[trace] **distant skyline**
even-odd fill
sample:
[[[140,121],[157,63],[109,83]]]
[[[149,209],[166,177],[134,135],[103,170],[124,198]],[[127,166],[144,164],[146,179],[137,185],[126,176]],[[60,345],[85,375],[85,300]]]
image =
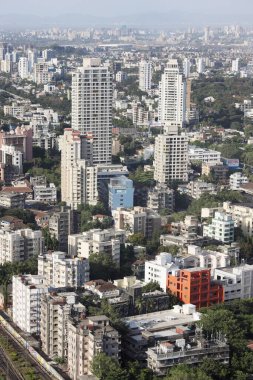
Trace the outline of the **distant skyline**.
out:
[[[253,11],[253,0],[213,0],[209,2],[201,0],[179,0],[175,1],[167,0],[92,0],[94,1],[86,0],[28,0],[23,1],[17,0],[1,2],[0,15],[8,14],[12,13],[17,15],[32,14],[39,16],[53,17],[68,13],[90,15],[102,17],[111,17],[129,15],[152,12],[160,13],[174,11],[190,12],[207,14],[210,13],[219,15],[227,13],[230,15],[237,15],[248,14]]]

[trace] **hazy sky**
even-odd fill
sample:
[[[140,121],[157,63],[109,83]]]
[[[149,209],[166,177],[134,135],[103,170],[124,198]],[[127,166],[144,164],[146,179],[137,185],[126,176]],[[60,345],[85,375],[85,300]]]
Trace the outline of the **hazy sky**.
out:
[[[171,10],[180,10],[189,12],[210,13],[248,14],[253,11],[253,0],[175,0],[89,0],[12,0],[6,1],[2,0],[0,7],[0,15],[9,13],[22,14],[33,14],[47,16],[52,16],[69,13],[79,13],[101,16],[112,16],[150,12],[155,11],[159,13],[167,12]]]

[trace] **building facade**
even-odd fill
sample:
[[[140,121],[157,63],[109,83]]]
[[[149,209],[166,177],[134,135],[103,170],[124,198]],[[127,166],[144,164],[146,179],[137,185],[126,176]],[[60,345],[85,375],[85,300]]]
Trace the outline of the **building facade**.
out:
[[[125,230],[116,230],[112,228],[106,230],[96,229],[90,230],[81,234],[73,235],[69,235],[68,240],[68,252],[70,256],[76,256],[88,259],[91,254],[98,254],[103,253],[109,255],[115,263],[119,266],[120,264],[120,245],[125,243]]]
[[[219,212],[215,212],[215,215],[210,225],[204,225],[203,230],[203,236],[209,237],[211,238],[228,244],[233,242],[234,240],[234,231],[235,225],[231,215],[225,213]]]
[[[151,62],[147,62],[143,60],[142,60],[139,65],[139,88],[141,91],[148,92],[150,89],[151,91],[152,75],[152,64]]]
[[[33,334],[39,335],[40,331],[41,311],[41,298],[43,294],[48,292],[48,287],[43,284],[43,277],[36,275],[18,275],[12,277],[12,285],[13,315],[13,320],[21,330],[28,333]]]
[[[111,179],[109,185],[108,184],[109,192],[109,207],[112,211],[120,207],[128,208],[132,208],[133,206],[134,190],[133,185],[133,181],[124,176],[119,177],[114,179]]]
[[[48,224],[49,230],[50,235],[55,237],[59,244],[58,247],[59,251],[67,252],[68,248],[68,235],[80,232],[80,218],[78,212],[66,207],[62,207],[59,212],[55,212],[50,216]]]
[[[176,128],[169,126],[168,130],[162,135],[158,135],[155,140],[155,144],[154,165],[155,169],[154,174],[154,179],[159,183],[165,184],[169,184],[174,181],[180,181],[187,182],[188,178],[188,141],[187,136],[183,134],[179,135],[177,125]]]
[[[145,283],[153,282],[157,282],[160,286],[161,289],[166,293],[168,274],[176,273],[174,272],[179,269],[177,265],[175,265],[172,261],[172,255],[169,253],[160,253],[162,254],[156,256],[155,260],[147,261],[145,263]]]
[[[108,67],[101,65],[101,60],[97,58],[85,58],[83,64],[72,76],[72,125],[73,129],[77,130],[84,134],[90,133],[93,138],[93,163],[96,164],[102,163],[106,164],[111,163],[111,155],[112,103],[113,90],[112,85],[112,73],[110,72]]]
[[[148,196],[147,207],[151,209],[156,212],[158,212],[162,210],[166,210],[169,214],[173,213],[175,208],[175,195],[174,190],[170,189],[167,185],[163,184],[157,184],[155,187],[148,192]]]
[[[22,229],[14,231],[0,229],[0,264],[5,264],[3,263],[10,262],[21,261],[26,260],[30,258],[44,253],[44,239],[41,231],[34,231],[30,229]]]
[[[191,268],[189,269],[184,269],[180,270],[174,275],[168,275],[168,279],[167,286],[168,290],[178,297],[182,302],[186,303],[190,303],[196,306],[198,309],[202,307],[207,307],[213,304],[218,304],[223,302],[223,287],[220,283],[211,281],[211,276],[210,269],[196,268]]]
[[[43,255],[38,256],[38,274],[44,277],[44,283],[50,286],[58,288],[65,287],[75,287],[75,288],[83,286],[85,282],[89,281],[89,260],[82,258],[70,258],[66,257],[66,253],[62,252],[52,252],[54,253]]]
[[[151,239],[154,233],[160,231],[161,225],[161,218],[159,214],[148,208],[137,206],[131,209],[120,208],[113,210],[112,214],[114,219],[115,225],[115,230],[125,230],[127,235],[131,234],[140,233],[149,239]]]
[[[76,210],[79,204],[96,204],[97,200],[97,168],[89,162],[92,160],[92,141],[91,136],[81,136],[80,132],[72,129],[65,129],[64,134],[60,139],[61,159],[61,191],[62,201],[72,208]]]
[[[61,293],[51,293],[43,294],[41,298],[41,326],[40,335],[43,352],[51,358],[59,358],[66,359],[68,352],[68,319],[71,313],[72,308],[75,306],[77,295],[72,292],[67,293],[63,292]],[[84,309],[83,305],[82,309]]]
[[[184,124],[186,117],[186,84],[185,79],[180,68],[178,60],[173,59],[169,60],[162,76],[161,81],[159,84],[159,120],[163,123],[175,123],[181,126]]]
[[[121,355],[121,341],[120,336],[117,330],[110,326],[108,317],[103,316],[99,316],[95,317],[90,317],[82,321],[76,321],[73,319],[68,322],[68,339],[69,343],[68,348],[68,360],[69,374],[72,380],[78,380],[84,375],[88,375],[92,374],[91,369],[92,360],[98,353],[104,353],[109,356],[118,361]]]

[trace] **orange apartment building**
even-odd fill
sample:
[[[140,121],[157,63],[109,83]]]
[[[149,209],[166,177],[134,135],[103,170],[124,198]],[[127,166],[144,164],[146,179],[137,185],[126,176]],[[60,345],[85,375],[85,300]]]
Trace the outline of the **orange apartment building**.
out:
[[[174,275],[168,275],[168,279],[167,286],[168,290],[178,297],[183,303],[196,305],[197,309],[215,304],[221,303],[224,301],[224,297],[223,286],[217,282],[211,281],[211,276],[210,269],[196,268],[192,268],[188,269],[184,269],[180,270]]]

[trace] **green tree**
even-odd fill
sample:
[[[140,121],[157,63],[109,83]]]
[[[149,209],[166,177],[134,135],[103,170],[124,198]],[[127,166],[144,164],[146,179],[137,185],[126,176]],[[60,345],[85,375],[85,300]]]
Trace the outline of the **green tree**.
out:
[[[127,364],[128,380],[152,380],[154,379],[152,371],[146,368],[141,368],[138,362],[128,362]]]
[[[105,380],[126,380],[128,379],[128,375],[126,370],[121,368],[118,362],[114,359],[110,357],[103,353],[99,353],[93,360],[92,365],[92,371],[94,375],[98,377],[98,379]]]
[[[202,369],[198,368],[193,368],[189,366],[185,365],[180,365],[173,367],[169,372],[169,373],[165,379],[168,380],[212,380],[212,378],[205,373]]]
[[[158,282],[149,282],[149,283],[142,287],[142,293],[146,293],[153,292],[157,290],[161,291],[162,289],[161,290],[160,286]]]
[[[43,236],[45,240],[45,244],[48,250],[51,250],[56,251],[58,248],[59,247],[59,243],[55,236],[50,234],[49,228],[47,227],[46,227],[42,229]]]
[[[137,233],[130,235],[128,238],[128,242],[136,246],[141,245],[145,245],[146,243],[146,239],[142,233]]]
[[[90,278],[94,279],[113,280],[119,278],[119,268],[117,267],[110,254],[103,252],[101,253],[95,253],[91,254],[89,258],[90,266]]]

